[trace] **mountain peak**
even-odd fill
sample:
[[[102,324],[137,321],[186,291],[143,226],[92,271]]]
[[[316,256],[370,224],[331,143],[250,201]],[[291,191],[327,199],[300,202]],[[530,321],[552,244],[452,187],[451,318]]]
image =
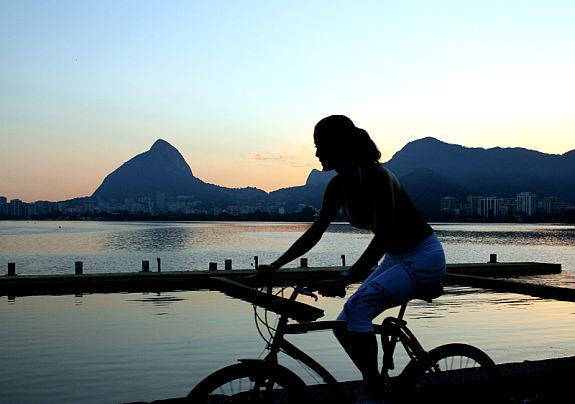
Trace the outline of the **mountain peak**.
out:
[[[173,146],[168,142],[162,139],[157,139],[153,144],[151,148],[150,147],[150,151],[155,152],[175,151],[179,153],[175,147]]]
[[[409,142],[405,145],[403,149],[407,149],[416,147],[417,148],[425,149],[429,147],[463,147],[458,145],[450,144],[436,138],[428,136],[420,139]]]
[[[410,143],[418,142],[416,143],[435,143],[444,144],[446,143],[434,137],[428,136],[411,142]]]
[[[325,171],[320,171],[316,169],[312,169],[306,181],[306,185],[319,185],[324,186],[336,175],[336,171],[323,172]]]
[[[155,197],[157,192],[163,192],[169,196],[192,194],[194,186],[198,181],[194,176],[189,166],[178,150],[164,139],[157,139],[148,151],[139,154],[126,162],[107,176],[93,195],[106,200],[122,200],[126,198]]]

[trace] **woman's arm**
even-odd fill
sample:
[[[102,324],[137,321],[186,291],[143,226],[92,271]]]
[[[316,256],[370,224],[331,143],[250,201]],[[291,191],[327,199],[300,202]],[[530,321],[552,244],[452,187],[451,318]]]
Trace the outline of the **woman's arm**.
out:
[[[321,286],[317,290],[324,296],[345,296],[345,289],[347,285],[354,283],[362,282],[366,277],[369,271],[376,266],[380,258],[384,255],[385,251],[384,245],[382,242],[382,237],[376,234],[366,249],[360,257],[349,269],[342,271],[337,279],[322,281],[320,282]]]
[[[372,230],[374,235],[371,241],[357,261],[346,271],[350,275],[345,276],[347,283],[352,283],[363,280],[367,272],[377,265],[380,260],[389,249],[390,244],[395,213],[395,198],[398,184],[393,175],[383,167],[378,167],[377,171],[373,173],[373,177],[370,178],[369,191],[370,198],[373,198],[373,210],[372,215],[373,225]]]
[[[379,235],[375,234],[371,241],[358,260],[345,271],[342,272],[343,281],[348,284],[362,281],[365,277],[365,274],[378,264],[379,260],[382,258],[386,251],[385,244],[385,240]]]
[[[328,226],[338,213],[342,205],[342,196],[340,180],[336,175],[328,184],[324,193],[323,202],[318,216],[314,222],[287,251],[276,260],[269,265],[274,270],[279,268],[308,252],[320,240]]]

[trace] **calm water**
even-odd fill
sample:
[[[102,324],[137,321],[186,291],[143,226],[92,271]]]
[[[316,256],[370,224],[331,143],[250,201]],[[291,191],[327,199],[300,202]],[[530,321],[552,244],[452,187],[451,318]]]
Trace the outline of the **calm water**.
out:
[[[232,363],[236,358],[260,356],[264,345],[253,325],[253,309],[249,304],[229,298],[218,292],[196,291],[158,294],[99,294],[79,296],[0,297],[0,382],[2,403],[51,403],[55,402],[120,403],[151,400],[185,395],[200,379],[219,367]],[[18,274],[73,273],[75,260],[83,260],[86,273],[139,271],[143,260],[150,260],[153,270],[157,257],[162,258],[162,271],[207,269],[209,262],[215,261],[223,268],[225,258],[233,259],[234,268],[250,268],[256,255],[262,263],[273,259],[305,230],[308,224],[248,223],[105,223],[83,222],[0,222],[0,270],[5,271],[8,262],[16,262]],[[430,304],[415,302],[408,309],[409,323],[425,347],[456,341],[472,343],[485,350],[499,363],[575,355],[572,337],[575,330],[575,304],[511,294],[495,293],[462,287],[448,287],[444,296]],[[528,281],[575,288],[574,226],[542,225],[483,225],[435,224],[435,228],[445,247],[448,262],[485,262],[493,252],[500,261],[533,261],[562,263],[563,274],[534,277]],[[340,265],[343,253],[351,263],[369,242],[370,236],[342,224],[332,226],[313,253],[307,255],[310,265]],[[291,338],[322,361],[341,379],[360,378],[329,332]],[[322,298],[315,304],[326,310],[326,318],[333,318],[338,312],[344,300]],[[303,377],[312,381],[296,364],[284,362]]]

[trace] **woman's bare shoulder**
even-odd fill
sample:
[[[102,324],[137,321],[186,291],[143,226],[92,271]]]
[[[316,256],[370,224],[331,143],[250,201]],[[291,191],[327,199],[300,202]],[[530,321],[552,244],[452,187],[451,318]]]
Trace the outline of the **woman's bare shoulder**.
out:
[[[342,181],[341,176],[337,174],[335,176],[330,179],[327,185],[328,189],[330,187],[338,187],[341,185]]]
[[[382,164],[376,164],[369,170],[372,176],[377,179],[380,180],[384,179],[387,180],[394,179],[396,178],[394,174]]]
[[[387,175],[393,175],[393,174],[384,164],[380,163],[374,165],[374,170],[375,172]]]
[[[394,173],[381,164],[378,164],[373,168],[372,181],[379,184],[378,190],[382,191],[399,188],[401,186],[397,178]]]

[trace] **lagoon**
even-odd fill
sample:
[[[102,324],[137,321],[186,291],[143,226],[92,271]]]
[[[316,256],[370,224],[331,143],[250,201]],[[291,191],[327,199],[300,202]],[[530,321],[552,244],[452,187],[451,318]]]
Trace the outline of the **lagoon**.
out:
[[[99,294],[76,296],[0,297],[0,362],[0,383],[3,387],[2,403],[44,403],[61,402],[116,403],[153,400],[185,395],[199,380],[214,370],[243,357],[258,357],[264,346],[253,324],[254,311],[250,305],[217,292],[195,291],[165,293]],[[208,269],[208,262],[233,259],[235,268],[250,268],[256,255],[261,263],[273,259],[305,230],[307,223],[216,223],[0,222],[0,268],[16,261],[19,274],[73,273],[75,260],[85,261],[85,272],[127,272],[140,270],[142,260],[162,257],[162,271]],[[416,301],[408,307],[407,316],[410,326],[426,347],[457,341],[474,344],[486,351],[499,363],[575,355],[571,338],[575,329],[575,304],[506,293],[497,293],[464,287],[449,286],[444,295],[431,304]],[[575,288],[574,226],[563,225],[528,225],[432,224],[445,247],[448,262],[486,262],[494,252],[500,261],[533,261],[562,263],[563,273],[556,275],[530,277],[527,281]],[[345,254],[350,264],[369,241],[369,233],[355,230],[345,224],[335,224],[308,258],[310,265],[341,265],[341,254]],[[291,339],[327,364],[341,380],[358,379],[359,375],[329,333],[316,333]],[[318,302],[307,301],[326,310],[326,318],[334,318],[343,303],[342,299],[320,298]],[[289,366],[305,378],[305,372],[288,362]]]

